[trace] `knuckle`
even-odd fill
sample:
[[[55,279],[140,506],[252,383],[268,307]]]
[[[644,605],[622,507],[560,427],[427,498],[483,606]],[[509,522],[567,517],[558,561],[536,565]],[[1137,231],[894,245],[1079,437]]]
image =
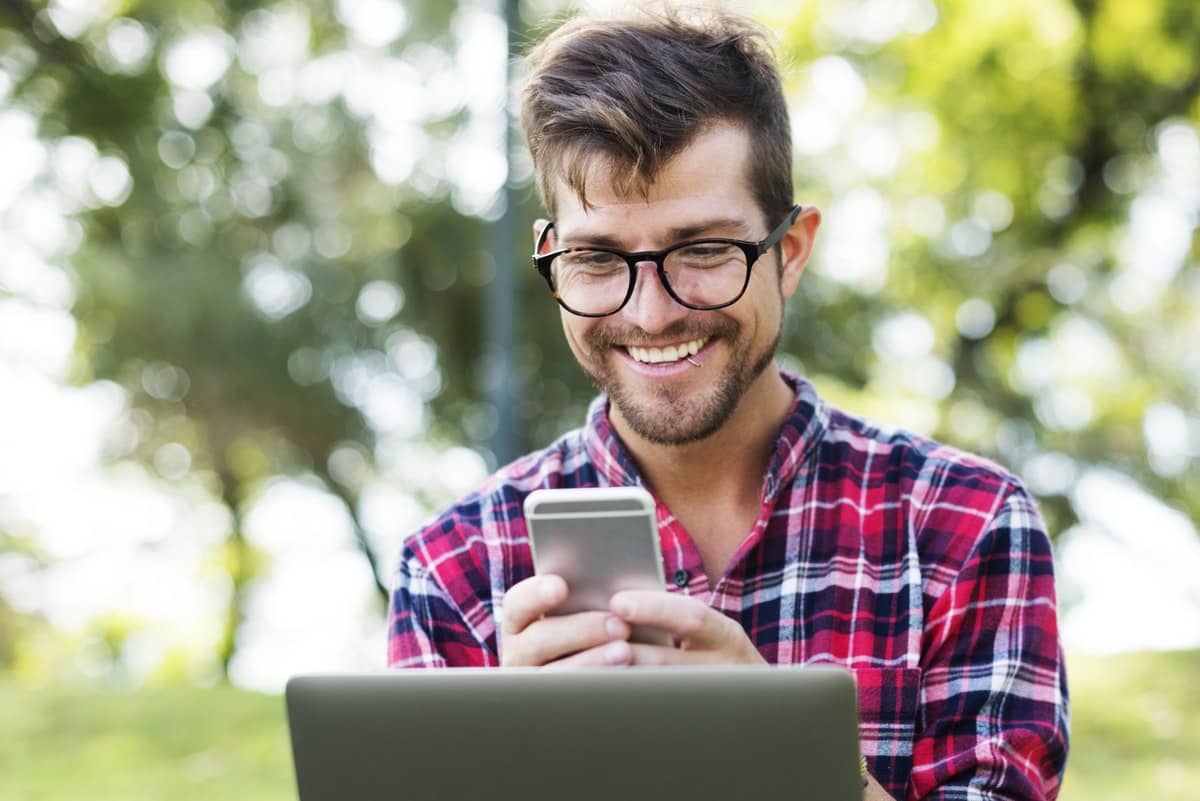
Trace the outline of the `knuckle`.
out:
[[[633,664],[650,667],[657,666],[661,666],[666,664],[666,657],[663,651],[657,648],[638,645],[632,646],[633,658]]]
[[[572,658],[572,663],[576,666],[582,666],[593,667],[605,665],[605,660],[602,647],[593,647],[575,654]]]
[[[508,632],[512,629],[512,625],[515,617],[514,610],[514,604],[510,593],[503,600],[496,610],[496,614],[502,631]]]
[[[527,664],[522,657],[522,652],[519,642],[519,635],[514,635],[504,640],[501,649],[501,665],[504,667],[515,667]]]
[[[515,632],[524,628],[528,616],[527,604],[523,603],[519,594],[510,591],[504,598],[498,612],[503,630]]]
[[[594,662],[589,651],[583,651],[555,659],[546,663],[545,667],[553,669],[562,669],[593,666]]]
[[[696,605],[690,605],[681,617],[681,633],[687,636],[693,636],[701,632],[704,628],[708,615],[708,609],[704,607]]]
[[[580,615],[544,618],[530,625],[526,630],[523,643],[536,664],[543,664],[566,658],[580,657],[590,648],[608,638],[596,634],[603,631],[603,617],[597,613],[584,613]]]
[[[614,619],[607,613],[596,612],[598,613],[591,613],[592,617],[589,623],[590,633],[590,640],[598,643],[612,639],[609,629],[609,623],[610,619]]]
[[[524,630],[511,638],[516,644],[512,666],[536,666],[544,664],[556,657],[553,638],[553,626],[547,626],[545,620],[537,620],[528,625]]]

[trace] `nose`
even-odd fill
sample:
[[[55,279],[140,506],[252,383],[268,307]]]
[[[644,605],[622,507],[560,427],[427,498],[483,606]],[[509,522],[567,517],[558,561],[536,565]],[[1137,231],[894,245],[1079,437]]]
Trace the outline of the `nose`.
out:
[[[638,262],[637,268],[638,272],[633,295],[621,312],[625,317],[649,334],[659,333],[689,313],[688,309],[677,302],[668,292],[659,277],[656,264],[651,261]]]

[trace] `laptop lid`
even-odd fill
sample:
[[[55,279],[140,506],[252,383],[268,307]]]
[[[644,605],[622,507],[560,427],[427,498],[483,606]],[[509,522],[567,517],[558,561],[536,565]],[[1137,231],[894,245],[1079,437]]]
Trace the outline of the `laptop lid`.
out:
[[[665,798],[711,801],[746,798],[786,798],[790,801],[859,801],[863,790],[859,774],[855,688],[851,674],[838,668],[758,668],[621,669],[560,671],[486,670],[405,671],[372,675],[300,676],[287,683],[286,698],[300,801],[380,801],[398,799],[462,801],[660,801]]]

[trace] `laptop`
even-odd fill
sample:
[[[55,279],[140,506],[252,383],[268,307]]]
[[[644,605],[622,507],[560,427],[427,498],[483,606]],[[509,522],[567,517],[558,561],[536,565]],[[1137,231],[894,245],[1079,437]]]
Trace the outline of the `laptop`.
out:
[[[708,801],[753,798],[785,798],[791,801],[861,801],[863,789],[858,766],[856,694],[852,674],[837,668],[722,667],[585,670],[424,670],[365,675],[298,676],[288,681],[286,701],[300,801],[382,801],[401,798],[434,801],[659,801],[668,798]]]

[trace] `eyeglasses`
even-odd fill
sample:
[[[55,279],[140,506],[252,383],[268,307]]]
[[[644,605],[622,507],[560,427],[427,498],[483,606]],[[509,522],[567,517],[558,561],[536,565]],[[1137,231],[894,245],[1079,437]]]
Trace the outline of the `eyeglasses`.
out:
[[[712,310],[727,307],[738,301],[748,286],[751,268],[759,258],[779,242],[795,222],[804,207],[796,205],[766,238],[758,242],[724,238],[709,238],[685,241],[664,250],[631,253],[607,248],[576,247],[541,253],[554,222],[549,223],[540,234],[533,257],[534,266],[547,282],[558,303],[569,312],[583,317],[601,317],[613,314],[625,306],[633,294],[638,273],[637,264],[653,261],[662,285],[673,299],[689,309]]]

